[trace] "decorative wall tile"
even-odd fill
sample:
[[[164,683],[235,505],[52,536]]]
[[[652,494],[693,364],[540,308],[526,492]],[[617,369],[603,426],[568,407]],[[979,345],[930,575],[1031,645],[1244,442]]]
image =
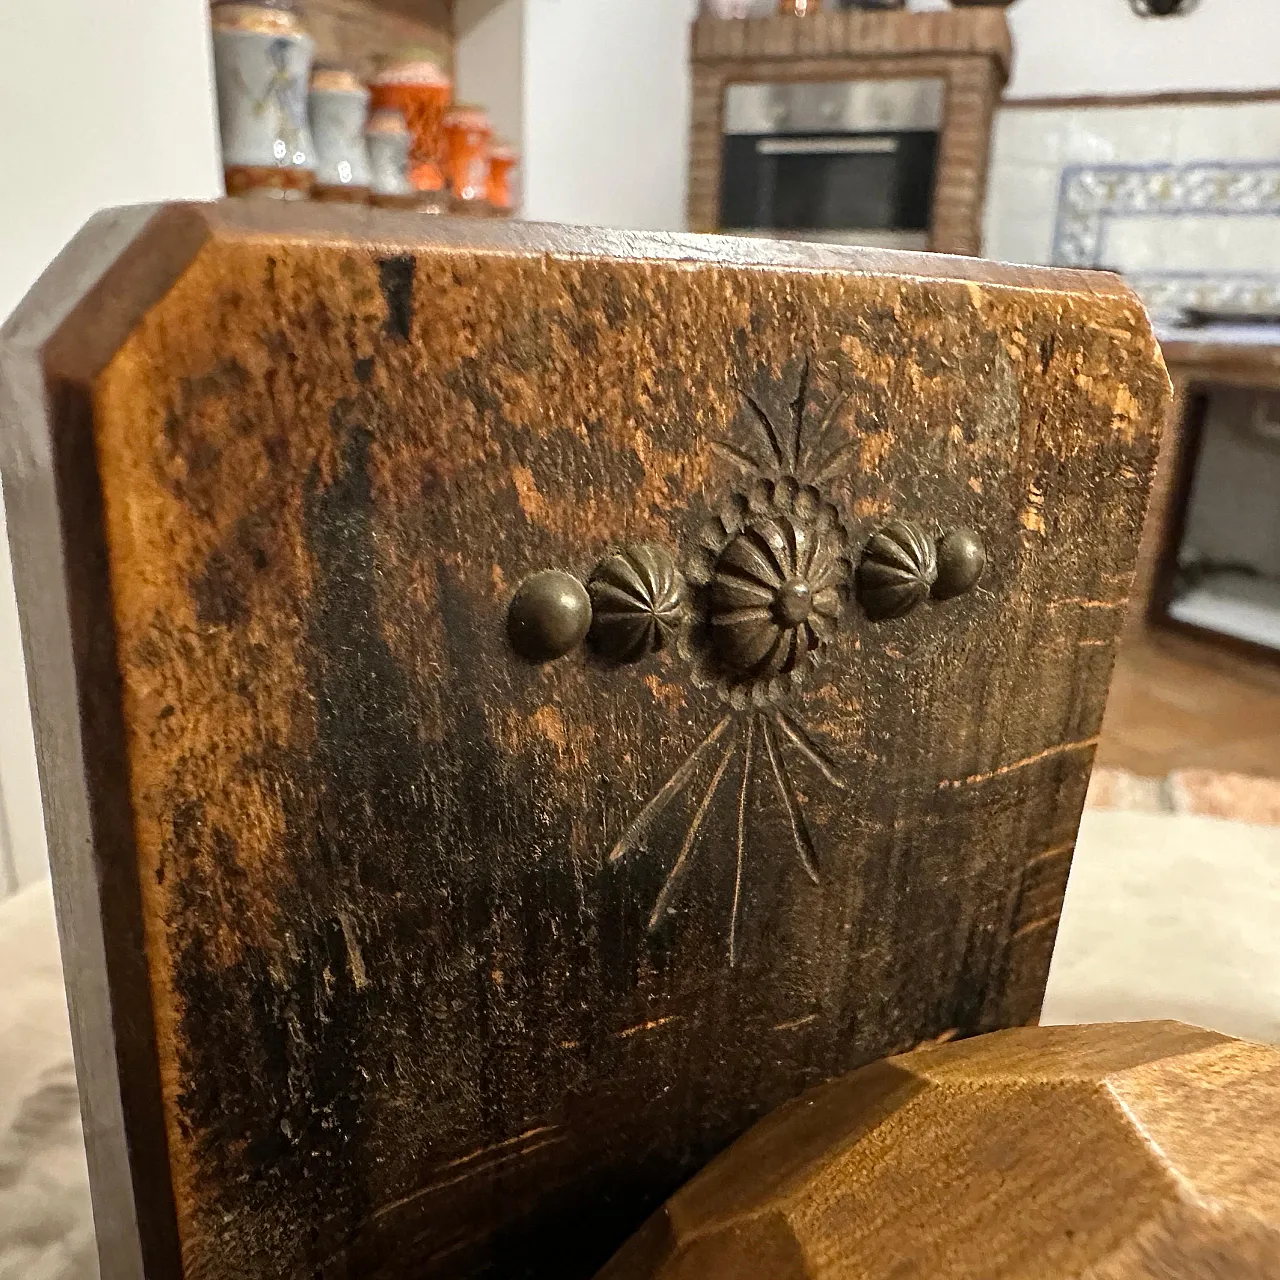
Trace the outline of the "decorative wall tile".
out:
[[[1280,102],[1250,102],[1230,105],[1188,106],[1005,109],[999,118],[993,151],[985,253],[998,259],[1117,269],[1130,279],[1156,314],[1171,315],[1188,308],[1273,310],[1280,307]]]

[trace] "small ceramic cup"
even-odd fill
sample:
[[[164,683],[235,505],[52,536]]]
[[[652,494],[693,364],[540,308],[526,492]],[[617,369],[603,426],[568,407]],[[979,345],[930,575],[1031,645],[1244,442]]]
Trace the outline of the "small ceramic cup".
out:
[[[500,141],[494,143],[490,151],[487,199],[492,214],[499,217],[510,217],[514,212],[516,203],[513,180],[513,173],[519,161],[519,153],[510,144]]]
[[[404,58],[383,58],[370,83],[373,109],[391,108],[401,110],[411,138],[409,172],[409,182],[423,197],[422,208],[443,211],[447,201],[446,183],[441,162],[443,142],[441,124],[452,93],[452,82],[433,53],[425,49],[412,51]]]
[[[444,130],[447,160],[447,171],[453,211],[460,213],[484,213],[488,211],[488,193],[492,128],[487,114],[482,108],[469,104],[455,104],[444,117]]]

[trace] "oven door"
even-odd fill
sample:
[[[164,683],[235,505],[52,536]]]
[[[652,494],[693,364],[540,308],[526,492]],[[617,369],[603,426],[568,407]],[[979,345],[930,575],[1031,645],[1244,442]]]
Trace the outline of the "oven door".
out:
[[[823,84],[730,86],[726,104],[720,225],[728,231],[919,248],[927,247],[941,116],[942,82],[934,79]]]

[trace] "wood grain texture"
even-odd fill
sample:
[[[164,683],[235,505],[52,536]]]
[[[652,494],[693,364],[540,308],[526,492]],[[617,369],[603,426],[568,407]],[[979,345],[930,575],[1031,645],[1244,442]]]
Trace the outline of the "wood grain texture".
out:
[[[688,199],[689,225],[702,232],[715,231],[721,224],[723,98],[729,84],[756,81],[825,81],[935,77],[947,82],[946,102],[929,227],[929,246],[932,251],[970,255],[981,253],[982,219],[994,115],[1009,74],[1011,46],[1008,24],[1002,9],[924,13],[847,11],[798,20],[781,18],[738,20],[703,18],[694,23],[692,38],[693,78]]]
[[[670,1200],[600,1274],[599,1280],[830,1280],[854,1276],[867,1280],[1137,1280],[1275,1280],[1280,1270],[1280,1051],[1170,1022],[1013,1030],[889,1059],[814,1090],[767,1117]]]
[[[1169,389],[1144,313],[1118,280],[885,252],[436,220],[375,210],[230,201],[151,215],[124,249],[109,222],[89,229],[8,327],[7,483],[56,878],[68,947],[97,946],[71,972],[88,1108],[116,1100],[89,1129],[103,1206],[129,1168],[139,1200],[103,1275],[202,1279],[589,1275],[672,1190],[765,1112],[817,1081],[940,1035],[964,1036],[1036,1018]],[[727,527],[785,491],[828,512],[850,560],[888,518],[980,531],[990,562],[977,591],[872,625],[847,595],[838,633],[807,677],[747,699],[706,661],[699,629],[638,665],[615,668],[582,651],[542,668],[515,659],[506,642],[506,605],[525,574],[552,567],[584,577],[620,543],[662,546],[693,577]]]

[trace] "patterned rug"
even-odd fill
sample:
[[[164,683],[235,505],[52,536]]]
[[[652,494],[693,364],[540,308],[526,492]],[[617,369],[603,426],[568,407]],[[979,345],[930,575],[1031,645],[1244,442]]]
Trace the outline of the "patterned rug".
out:
[[[1098,768],[1094,771],[1087,801],[1089,808],[1116,811],[1193,815],[1263,826],[1280,826],[1280,780],[1196,769],[1180,769],[1162,779],[1144,777],[1120,770]]]

